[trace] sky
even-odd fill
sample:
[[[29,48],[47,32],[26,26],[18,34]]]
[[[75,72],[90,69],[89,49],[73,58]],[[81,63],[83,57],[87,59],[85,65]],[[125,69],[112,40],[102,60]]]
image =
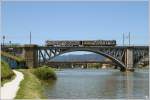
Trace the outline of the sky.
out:
[[[5,35],[6,39],[5,42],[13,41],[11,43],[29,44],[29,33],[32,32],[32,43],[40,45],[44,45],[46,40],[100,40],[98,39],[107,40],[116,40],[118,45],[122,45],[122,34],[124,33],[126,38],[125,39],[125,44],[128,44],[128,34],[130,31],[131,37],[131,45],[147,45],[148,43],[148,5],[148,1],[130,2],[132,1],[120,2],[101,2],[47,2],[31,2],[27,1],[21,2],[10,2],[6,1],[2,3],[1,8],[2,14],[1,12],[2,18],[2,35]]]

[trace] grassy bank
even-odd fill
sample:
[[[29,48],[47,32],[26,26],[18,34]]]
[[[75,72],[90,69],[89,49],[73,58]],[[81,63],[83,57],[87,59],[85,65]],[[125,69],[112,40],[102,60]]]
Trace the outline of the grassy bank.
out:
[[[32,73],[33,69],[20,69],[17,71],[21,71],[24,75],[24,79],[25,80],[21,81],[20,87],[15,98],[18,99],[32,99],[45,98],[45,96],[43,94],[43,87],[39,79]]]
[[[11,59],[13,59],[18,62],[24,62],[26,60],[24,58],[17,56],[15,56],[7,52],[1,51],[1,55],[7,57]]]
[[[2,85],[7,82],[12,81],[10,80],[14,79],[15,75],[14,73],[6,62],[2,61],[1,62],[1,85]]]
[[[42,81],[45,80],[49,80],[54,79],[55,81],[56,77],[56,74],[54,70],[54,69],[51,68],[46,66],[42,66],[44,67],[40,67],[31,69],[18,69],[18,71],[21,71],[24,75],[24,79],[25,80],[21,81],[20,87],[15,98],[18,99],[40,99],[47,98],[44,95],[44,88],[42,84]]]

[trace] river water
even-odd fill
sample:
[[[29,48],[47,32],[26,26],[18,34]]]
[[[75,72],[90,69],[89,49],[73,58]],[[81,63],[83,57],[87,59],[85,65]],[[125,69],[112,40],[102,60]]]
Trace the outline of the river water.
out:
[[[58,99],[62,98],[67,99],[113,99],[130,98],[131,99],[135,98],[136,99],[143,99],[148,98],[149,92],[149,80],[148,82],[149,76],[148,71],[144,71],[126,72],[121,72],[118,70],[104,70],[100,69],[96,70],[82,69],[65,69],[61,71],[57,71],[57,75],[58,79],[55,81],[46,82],[43,84],[45,87],[45,92],[44,92],[47,97],[51,99]]]

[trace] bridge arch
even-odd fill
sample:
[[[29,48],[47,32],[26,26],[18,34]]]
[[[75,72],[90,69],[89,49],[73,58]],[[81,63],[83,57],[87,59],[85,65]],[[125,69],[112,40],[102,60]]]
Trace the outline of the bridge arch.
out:
[[[60,51],[59,54],[56,55],[51,58],[52,59],[60,55],[71,52],[80,51],[86,51],[95,53],[103,56],[110,59],[115,63],[118,65],[118,68],[119,66],[121,71],[125,71],[126,68],[124,63],[116,58],[99,50],[97,49],[83,48],[72,48],[74,49],[71,48],[63,51]]]

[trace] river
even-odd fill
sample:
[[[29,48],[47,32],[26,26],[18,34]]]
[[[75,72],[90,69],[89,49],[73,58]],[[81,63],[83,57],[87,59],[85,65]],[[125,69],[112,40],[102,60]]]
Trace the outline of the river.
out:
[[[83,69],[65,69],[61,71],[57,71],[57,73],[58,79],[55,81],[46,82],[43,84],[45,88],[44,87],[44,92],[46,96],[50,99],[58,99],[62,98],[67,99],[113,99],[130,98],[131,99],[135,98],[136,99],[143,99],[148,97],[149,93],[149,80],[148,82],[149,76],[148,71],[140,71],[140,70],[133,72],[121,72],[118,70],[105,70],[99,69],[95,70]]]

